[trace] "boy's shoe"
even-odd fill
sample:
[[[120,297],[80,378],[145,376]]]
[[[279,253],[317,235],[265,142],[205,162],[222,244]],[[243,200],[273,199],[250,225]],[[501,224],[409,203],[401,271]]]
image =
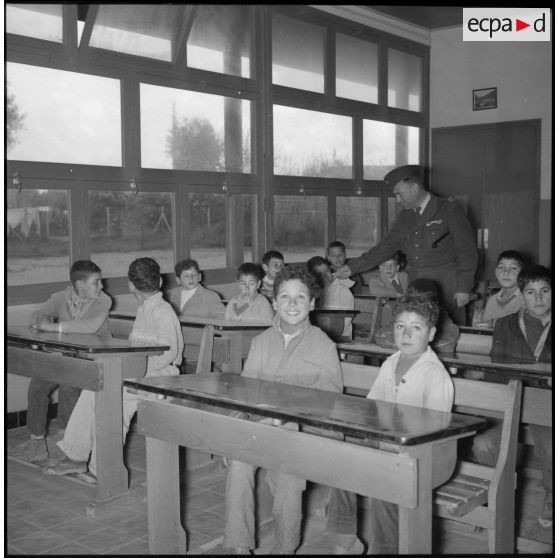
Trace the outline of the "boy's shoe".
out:
[[[364,545],[356,535],[339,535],[340,543],[334,547],[334,554],[357,555],[361,555],[364,553],[365,549]]]
[[[45,438],[30,438],[25,442],[16,446],[13,450],[9,452],[9,455],[17,459],[29,462],[34,462],[43,461],[49,457],[47,443]]]
[[[51,467],[45,467],[43,470],[45,474],[56,475],[67,475],[77,473],[86,473],[88,469],[87,462],[81,462],[73,461],[66,457],[65,458],[53,466]]]

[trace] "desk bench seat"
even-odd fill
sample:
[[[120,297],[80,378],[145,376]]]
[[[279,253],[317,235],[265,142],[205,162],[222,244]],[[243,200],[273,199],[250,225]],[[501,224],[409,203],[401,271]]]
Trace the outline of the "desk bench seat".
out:
[[[454,474],[449,481],[434,490],[433,499],[435,514],[441,517],[485,528],[487,528],[489,553],[513,553],[515,545],[514,529],[515,499],[515,472],[522,390],[522,384],[517,380],[512,380],[507,384],[474,381],[454,377],[454,412],[467,413],[489,417],[500,416],[503,422],[499,453],[495,468],[462,461],[458,461]],[[346,394],[367,394],[378,375],[379,367],[351,363],[343,361],[342,368],[344,386]]]

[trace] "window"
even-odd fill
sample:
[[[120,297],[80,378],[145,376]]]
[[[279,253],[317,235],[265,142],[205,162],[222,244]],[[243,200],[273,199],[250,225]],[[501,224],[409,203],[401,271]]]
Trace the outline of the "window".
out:
[[[314,255],[323,255],[326,247],[327,199],[321,196],[294,196],[274,195],[274,215],[275,229],[274,247],[283,254],[286,263],[305,262]]]
[[[380,199],[375,197],[336,197],[336,240],[340,240],[346,245],[347,257],[357,257],[380,241]]]
[[[196,260],[202,270],[222,268],[226,267],[226,225],[225,196],[221,194],[190,194],[190,219],[191,257]]]
[[[368,120],[363,120],[363,174],[365,179],[382,180],[387,173],[398,166],[406,164],[419,164],[419,128],[399,125],[383,122]]]
[[[7,63],[7,151],[9,159],[31,161],[118,166],[122,165],[121,144],[120,89],[120,80],[14,63]]]
[[[336,33],[336,96],[372,103],[378,103],[378,48],[376,44],[358,39],[341,33]]]
[[[317,26],[278,14],[273,14],[272,29],[272,80],[274,84],[312,91],[320,93],[324,93],[324,57],[325,29]]]
[[[250,74],[251,32],[251,7],[241,5],[204,5],[200,4],[196,6],[192,27],[187,42],[187,62],[190,67],[249,78]]]
[[[90,241],[92,258],[101,269],[104,277],[127,276],[129,264],[135,259],[141,257],[151,257],[159,263],[162,272],[172,272],[174,262],[172,240],[172,195],[168,193],[101,191],[90,191],[88,196]]]
[[[320,112],[275,105],[273,114],[274,156],[274,174],[281,175],[314,176],[332,178],[352,178],[352,119],[348,117]]]
[[[149,168],[190,170],[250,172],[251,133],[250,128],[250,101],[191,91],[144,84],[140,84],[141,114],[141,155],[142,167]]]
[[[6,21],[6,32],[15,34],[62,43],[63,39],[63,29],[62,4],[7,4],[5,13]]]
[[[67,281],[69,277],[69,258],[68,207],[67,192],[63,190],[22,190],[8,189],[6,196],[6,223],[5,236],[7,251],[7,280],[9,286],[33,284],[47,282]]]
[[[422,110],[422,74],[423,64],[422,59],[417,56],[393,49],[388,49],[388,105],[392,107],[404,109],[418,112]]]
[[[184,7],[175,5],[134,5],[100,4],[88,46],[170,62],[173,54],[173,41],[177,35]]]

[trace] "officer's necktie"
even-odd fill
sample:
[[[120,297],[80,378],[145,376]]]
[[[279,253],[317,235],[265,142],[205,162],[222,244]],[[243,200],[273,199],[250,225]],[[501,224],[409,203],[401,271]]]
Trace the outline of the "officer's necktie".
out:
[[[394,286],[395,291],[401,294],[404,294],[404,291],[400,283],[394,279],[392,281],[393,288]]]

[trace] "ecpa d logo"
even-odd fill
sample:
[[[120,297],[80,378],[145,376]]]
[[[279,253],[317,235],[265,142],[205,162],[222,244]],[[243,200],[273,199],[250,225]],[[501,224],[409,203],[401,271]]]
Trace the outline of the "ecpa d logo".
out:
[[[463,8],[463,41],[550,41],[552,20],[550,8]]]

